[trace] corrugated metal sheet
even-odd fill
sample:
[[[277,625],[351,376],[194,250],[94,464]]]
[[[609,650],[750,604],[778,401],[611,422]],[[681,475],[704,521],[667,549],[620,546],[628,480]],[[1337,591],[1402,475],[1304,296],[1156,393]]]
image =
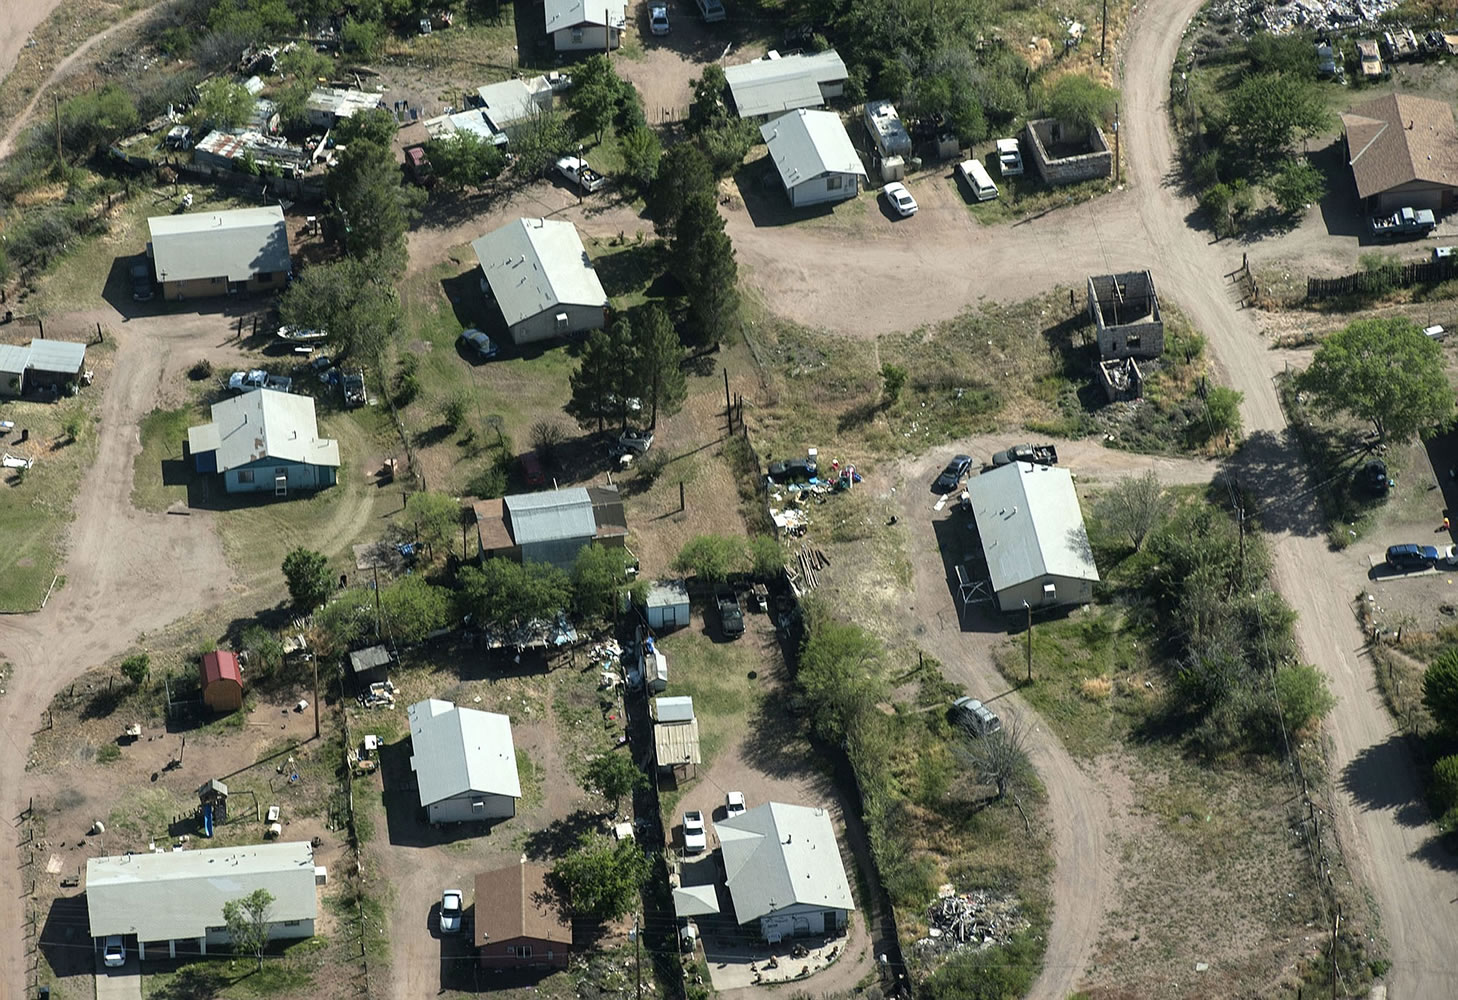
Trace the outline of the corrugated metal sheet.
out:
[[[230,281],[245,281],[255,274],[286,272],[291,269],[287,233],[282,209],[277,206],[148,218],[153,252],[155,273],[160,281],[181,281],[202,278],[225,277]]]
[[[824,809],[770,802],[715,824],[727,879],[738,922],[747,923],[797,904],[851,911],[855,908],[828,811]]]
[[[516,546],[577,539],[589,540],[595,535],[596,527],[591,499],[586,489],[578,487],[530,494],[507,496],[504,501],[508,516],[511,535]]]
[[[313,920],[317,912],[313,850],[307,841],[153,854],[143,853],[89,859],[87,863],[86,896],[92,937],[135,934],[142,941],[164,941],[204,937],[207,928],[223,925],[222,906],[263,887],[274,896],[271,915],[274,921]]]
[[[426,806],[469,792],[520,797],[521,791],[510,724],[508,716],[463,708],[437,699],[427,699],[408,707],[413,752],[411,767],[418,779],[421,806]]]
[[[825,104],[820,85],[844,81],[848,75],[845,63],[834,49],[811,55],[797,54],[776,58],[767,57],[747,63],[725,68],[725,76],[739,115],[748,118],[784,112],[799,108],[818,107]]]
[[[36,339],[31,341],[29,349],[29,367],[34,370],[53,373],[79,374],[85,364],[86,344],[46,339]]]
[[[660,723],[654,726],[655,751],[656,759],[660,767],[676,767],[690,764],[695,765],[702,763],[699,728],[697,719],[688,722]]]
[[[201,658],[200,667],[201,680],[204,687],[219,680],[231,680],[242,685],[242,675],[236,655],[229,651],[213,651],[204,654]]]
[[[789,189],[800,183],[831,173],[855,174],[863,179],[866,175],[859,156],[838,115],[831,112],[799,109],[765,124],[760,130],[785,187]]]
[[[258,389],[212,405],[212,424],[189,429],[189,440],[193,441],[192,430],[198,430],[200,442],[205,443],[211,436],[206,427],[214,427],[219,441],[217,448],[217,472],[225,472],[264,459],[296,462],[315,466],[338,467],[340,463],[337,440],[318,438],[314,401],[312,396]]]
[[[993,588],[997,592],[1049,575],[1094,581],[1099,579],[1071,474],[1065,469],[1015,462],[970,479],[967,488]]]
[[[23,373],[28,364],[30,356],[30,349],[24,346],[16,345],[0,345],[0,372],[16,375]]]
[[[513,326],[545,311],[567,305],[607,307],[608,299],[573,224],[562,220],[519,219],[473,241],[472,245],[487,281],[508,325]]]

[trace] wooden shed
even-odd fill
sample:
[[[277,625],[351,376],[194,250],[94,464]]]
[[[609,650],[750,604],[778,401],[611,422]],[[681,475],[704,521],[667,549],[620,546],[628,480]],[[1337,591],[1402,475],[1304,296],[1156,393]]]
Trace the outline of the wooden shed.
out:
[[[227,712],[241,709],[243,701],[243,679],[236,654],[228,651],[215,651],[202,655],[200,663],[200,681],[204,703],[215,712]]]

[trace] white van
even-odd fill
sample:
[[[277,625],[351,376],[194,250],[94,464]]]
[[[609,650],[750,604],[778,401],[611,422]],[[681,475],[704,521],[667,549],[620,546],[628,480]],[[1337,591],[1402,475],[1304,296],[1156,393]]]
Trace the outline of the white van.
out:
[[[966,182],[974,198],[978,201],[982,201],[996,199],[999,195],[998,189],[983,165],[978,159],[969,159],[961,163],[957,168],[958,172]]]
[[[721,0],[696,0],[705,22],[713,22],[725,20],[726,13]]]

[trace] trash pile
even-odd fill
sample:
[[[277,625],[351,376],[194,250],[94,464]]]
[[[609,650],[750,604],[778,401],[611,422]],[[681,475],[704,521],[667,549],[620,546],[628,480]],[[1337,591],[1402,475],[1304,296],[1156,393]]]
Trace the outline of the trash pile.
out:
[[[1298,29],[1310,29],[1321,32],[1377,22],[1383,15],[1399,6],[1396,0],[1300,0],[1268,6],[1246,0],[1219,0],[1209,8],[1213,18],[1230,18],[1253,27],[1262,27],[1274,34],[1281,34]]]
[[[957,894],[949,884],[943,886],[937,899],[928,910],[929,934],[916,942],[916,949],[922,953],[955,950],[965,947],[983,948],[1008,944],[1015,935],[1031,926],[1021,913],[1016,899],[981,890]]]
[[[555,621],[535,619],[514,628],[503,630],[488,629],[480,634],[480,643],[490,650],[514,648],[519,652],[534,649],[558,648],[576,643],[579,637],[564,613],[559,615]]]
[[[818,503],[826,502],[831,494],[848,492],[864,481],[853,464],[841,465],[837,459],[832,461],[828,477],[822,478],[811,448],[812,458],[774,463],[770,467],[766,485],[768,490],[768,512],[779,534],[790,537],[801,537],[807,532],[811,519],[805,506],[812,500]]]
[[[392,681],[387,680],[380,682],[374,682],[370,684],[368,690],[358,696],[359,703],[366,708],[394,708],[396,688]]]

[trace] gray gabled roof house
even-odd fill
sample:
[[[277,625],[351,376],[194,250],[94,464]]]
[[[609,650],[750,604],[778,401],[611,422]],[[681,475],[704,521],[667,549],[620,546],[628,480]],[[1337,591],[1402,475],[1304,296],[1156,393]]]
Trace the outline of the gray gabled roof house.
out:
[[[850,199],[857,196],[860,184],[867,176],[859,156],[838,115],[832,112],[800,109],[766,123],[759,129],[768,146],[769,153],[792,205],[798,207]]]
[[[609,301],[573,224],[567,221],[539,219],[518,219],[472,242],[489,291],[498,305],[514,343],[523,344],[603,328]]]
[[[818,935],[843,930],[855,906],[829,814],[825,809],[770,802],[716,823],[725,874],[737,921],[742,925],[758,922],[761,935],[771,943],[801,935]]]
[[[99,947],[108,935],[121,935],[137,946],[139,957],[176,957],[176,944],[180,941],[206,955],[208,947],[228,944],[230,940],[222,913],[224,904],[263,888],[272,895],[270,939],[311,938],[317,913],[316,878],[313,850],[308,842],[286,842],[227,848],[141,853],[92,858],[87,861],[86,898],[91,935]]]
[[[476,502],[473,506],[482,558],[507,558],[522,562],[543,562],[570,570],[583,546],[594,543],[618,548],[625,544],[627,532],[620,493],[613,487],[577,487],[523,494]]]
[[[462,708],[439,699],[428,699],[408,706],[412,751],[410,765],[417,778],[420,802],[432,823],[484,821],[514,817],[521,790],[509,717],[504,715]]]
[[[1085,604],[1092,600],[1092,585],[1100,580],[1072,478],[1068,470],[1017,461],[969,479],[967,489],[996,604],[1003,611]]]
[[[282,289],[292,268],[286,224],[280,206],[261,207],[148,218],[150,237],[148,248],[156,277],[167,300],[216,296],[244,290]]]
[[[546,0],[544,7],[545,30],[551,37],[556,51],[608,51],[619,47],[626,22],[626,4],[621,0]]]
[[[198,472],[223,474],[226,492],[235,493],[271,491],[281,497],[295,490],[315,490],[334,485],[341,460],[337,440],[319,438],[313,397],[265,389],[258,389],[211,405],[212,423],[190,427],[188,434],[189,453]]]
[[[844,62],[834,49],[814,54],[794,53],[784,56],[772,50],[763,57],[747,63],[725,67],[726,81],[739,117],[754,118],[780,114],[799,108],[821,108],[829,98],[841,96],[848,73]]]
[[[45,389],[59,390],[68,383],[81,383],[84,369],[86,345],[82,343],[45,339],[34,339],[27,346],[11,345],[0,345],[0,398],[13,397]]]

